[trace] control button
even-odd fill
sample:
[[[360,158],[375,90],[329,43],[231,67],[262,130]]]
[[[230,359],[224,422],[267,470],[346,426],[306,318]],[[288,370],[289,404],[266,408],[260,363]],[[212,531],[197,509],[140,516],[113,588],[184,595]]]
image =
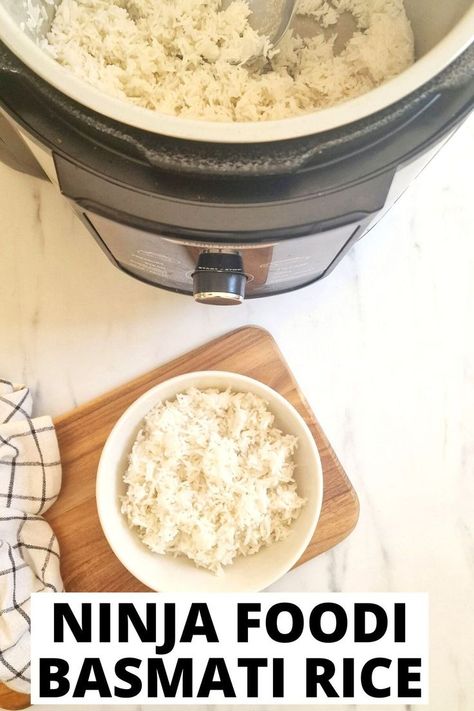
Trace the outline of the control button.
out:
[[[237,253],[219,252],[202,252],[199,257],[196,269],[193,275],[194,298],[197,302],[216,305],[238,305],[244,301],[247,278],[243,269],[243,261],[241,255]]]

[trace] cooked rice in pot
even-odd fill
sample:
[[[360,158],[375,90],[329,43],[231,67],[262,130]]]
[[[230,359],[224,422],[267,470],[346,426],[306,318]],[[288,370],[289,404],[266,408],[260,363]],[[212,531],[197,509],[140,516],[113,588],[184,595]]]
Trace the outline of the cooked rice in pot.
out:
[[[299,13],[316,21],[316,36],[303,38],[289,30],[275,51],[266,38],[256,33],[249,24],[249,7],[245,0],[235,0],[224,10],[220,10],[220,0],[61,0],[44,47],[63,65],[104,92],[130,101],[139,106],[177,116],[215,121],[259,121],[294,116],[324,108],[362,94],[397,75],[414,62],[414,39],[402,0],[300,0]],[[354,27],[352,34],[341,47],[338,38],[339,21],[349,16]],[[269,59],[266,71],[245,64],[254,55]]]

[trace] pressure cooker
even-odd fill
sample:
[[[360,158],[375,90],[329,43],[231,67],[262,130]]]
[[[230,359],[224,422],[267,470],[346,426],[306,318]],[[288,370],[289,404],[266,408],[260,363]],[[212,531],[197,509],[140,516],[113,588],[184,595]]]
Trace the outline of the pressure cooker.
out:
[[[58,0],[0,0],[0,160],[20,170],[54,182],[112,263],[132,277],[162,288],[192,295],[202,303],[233,305],[247,298],[267,296],[303,287],[328,275],[355,242],[372,228],[465,118],[474,104],[474,9],[471,0],[404,0],[414,32],[417,62],[400,75],[364,95],[326,109],[292,118],[256,123],[223,123],[174,117],[145,109],[108,95],[69,72],[44,51],[38,39],[48,31]],[[38,6],[45,18],[33,30],[28,22],[28,6]]]

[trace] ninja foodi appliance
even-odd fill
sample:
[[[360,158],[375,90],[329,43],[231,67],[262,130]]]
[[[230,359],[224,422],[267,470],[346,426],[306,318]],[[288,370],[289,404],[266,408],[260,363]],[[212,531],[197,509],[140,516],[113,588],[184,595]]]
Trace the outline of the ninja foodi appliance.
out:
[[[0,0],[0,159],[28,173],[45,174],[60,188],[113,264],[132,276],[162,288],[194,295],[197,300],[207,303],[237,304],[247,297],[265,296],[299,288],[327,275],[352,245],[379,219],[468,113],[474,102],[474,8],[470,0],[406,0],[406,8],[415,32],[417,59],[415,65],[393,80],[363,96],[317,113],[267,123],[216,123],[172,117],[150,111],[105,95],[58,65],[36,44],[27,24],[27,0]],[[36,33],[45,33],[54,11],[51,0],[28,0],[43,7],[48,17]]]

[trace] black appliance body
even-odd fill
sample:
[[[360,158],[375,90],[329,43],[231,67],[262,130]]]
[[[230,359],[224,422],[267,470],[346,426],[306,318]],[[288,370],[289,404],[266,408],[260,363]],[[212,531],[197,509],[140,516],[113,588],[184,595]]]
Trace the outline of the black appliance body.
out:
[[[423,87],[371,116],[316,135],[258,143],[207,143],[170,137],[131,127],[95,112],[68,97],[35,74],[4,45],[0,44],[0,160],[31,174],[47,176],[55,182],[112,263],[131,276],[158,287],[194,296],[203,303],[238,304],[245,298],[269,296],[303,287],[327,276],[356,241],[372,228],[473,108],[474,96],[474,48],[473,44]]]

